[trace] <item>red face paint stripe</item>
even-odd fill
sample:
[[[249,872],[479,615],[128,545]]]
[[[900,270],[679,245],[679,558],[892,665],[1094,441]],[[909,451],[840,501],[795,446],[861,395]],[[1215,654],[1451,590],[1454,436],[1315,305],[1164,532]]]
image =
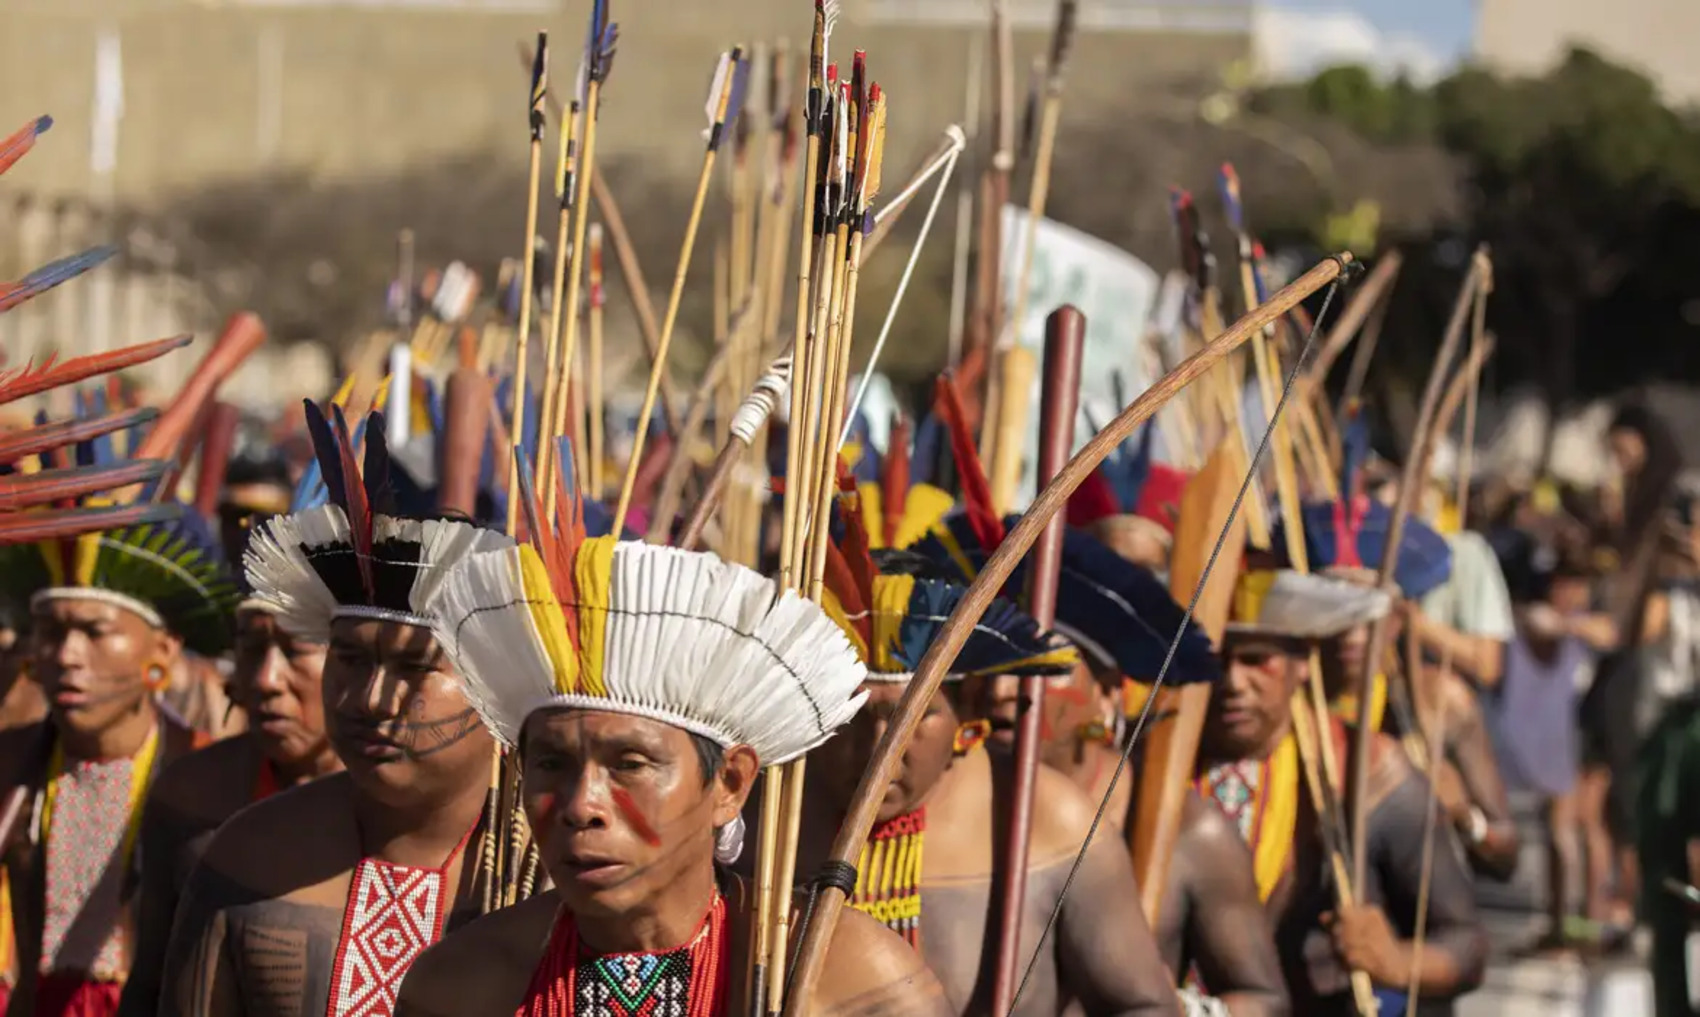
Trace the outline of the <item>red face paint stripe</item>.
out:
[[[652,847],[660,845],[660,838],[640,809],[630,793],[619,787],[614,787],[611,791],[611,796],[624,817],[641,839]]]

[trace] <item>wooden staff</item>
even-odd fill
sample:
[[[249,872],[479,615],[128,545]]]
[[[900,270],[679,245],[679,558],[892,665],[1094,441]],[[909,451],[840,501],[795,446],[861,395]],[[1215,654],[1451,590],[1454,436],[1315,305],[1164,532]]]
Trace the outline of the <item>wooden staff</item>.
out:
[[[1372,311],[1388,293],[1400,269],[1402,258],[1398,250],[1394,248],[1377,258],[1375,266],[1355,289],[1339,317],[1328,333],[1327,339],[1311,363],[1303,380],[1305,388],[1302,394],[1311,399],[1319,393],[1334,363],[1363,326]]]
[[[557,207],[557,231],[545,356],[542,414],[543,433],[537,445],[533,468],[539,484],[546,493],[546,515],[553,516],[555,458],[553,436],[563,432],[557,422],[556,406],[563,398],[562,390],[571,374],[571,366],[562,367],[561,352],[563,307],[572,306],[568,317],[577,319],[576,291],[582,243],[570,243],[570,236],[576,192],[574,137],[581,107],[576,97],[559,119],[557,164],[554,176]],[[572,294],[568,293],[569,264],[572,277]]]
[[[539,32],[529,95],[528,117],[530,141],[526,220],[516,355],[509,431],[515,441],[523,441],[526,409],[528,364],[536,254],[535,241],[539,204],[538,194],[545,127],[544,104],[548,86],[548,63],[547,32]],[[507,484],[508,506],[507,533],[517,537],[521,517],[518,478],[518,459],[510,457]]]
[[[1448,388],[1436,417],[1435,434],[1446,435],[1460,399],[1468,395],[1454,491],[1460,522],[1467,518],[1476,426],[1478,384],[1481,370],[1494,346],[1492,338],[1485,335],[1485,310],[1492,283],[1490,276],[1477,291],[1471,330],[1471,351]],[[1433,852],[1437,825],[1438,765],[1443,759],[1444,723],[1436,711],[1425,716],[1419,711],[1419,731],[1424,731],[1424,760],[1428,773],[1428,802],[1425,808],[1419,883],[1412,940],[1414,953],[1420,955],[1425,941],[1433,870]],[[1419,642],[1407,634],[1407,679],[1416,690],[1416,679],[1422,660]],[[1419,965],[1413,964],[1407,990],[1407,1013],[1418,1014],[1421,990]],[[1442,676],[1451,669],[1453,649],[1449,643],[1442,650],[1438,671]]]
[[[729,123],[735,121],[738,110],[734,103],[734,93],[741,91],[748,68],[741,46],[723,58],[722,74],[717,76],[709,107],[712,112],[708,138],[692,208],[681,247],[673,285],[663,323],[659,345],[653,361],[613,522],[613,533],[621,532],[629,509],[651,417],[653,413],[681,300],[717,154]]]
[[[1015,94],[1015,64],[1013,36],[1006,0],[991,0],[991,30],[993,38],[993,149],[981,183],[979,244],[972,342],[965,344],[964,368],[978,363],[976,370],[984,369],[986,385],[981,410],[982,460],[989,462],[993,437],[987,418],[996,413],[999,381],[997,373],[991,370],[1003,324],[1002,265],[1002,215],[1010,193],[1010,181],[1016,157]],[[972,378],[962,376],[965,390]],[[972,416],[974,409],[972,402],[966,408]]]
[[[227,403],[215,401],[210,405],[206,426],[202,434],[194,506],[198,514],[204,519],[212,520],[218,511],[224,488],[225,478],[240,419],[238,408]]]
[[[446,433],[439,438],[438,463],[439,479],[439,507],[445,511],[475,516],[481,467],[488,440],[490,411],[494,405],[494,385],[487,375],[463,365],[450,374],[446,387],[444,413]]]
[[[605,296],[602,255],[603,230],[600,222],[590,226],[587,253],[589,281],[588,308],[588,392],[589,464],[588,479],[590,500],[600,501],[604,495],[605,420],[603,346],[603,337]]]
[[[875,750],[833,844],[830,860],[850,866],[865,842],[886,789],[897,774],[903,754],[945,674],[976,623],[1049,522],[1080,484],[1143,423],[1175,394],[1244,343],[1256,331],[1347,271],[1352,256],[1344,253],[1324,261],[1274,295],[1270,301],[1229,328],[1154,384],[1086,444],[1044,489],[984,566],[918,667]],[[822,888],[804,936],[785,1009],[786,1017],[801,1017],[813,995],[845,895],[831,888]]]
[[[1287,555],[1292,568],[1303,575],[1310,572],[1289,422],[1273,419],[1280,388],[1279,360],[1270,340],[1272,327],[1252,337],[1253,355],[1270,443]],[[1297,740],[1307,773],[1327,778],[1305,782],[1320,822],[1330,835],[1323,836],[1333,872],[1337,904],[1351,907],[1363,885],[1361,878],[1352,880],[1346,872],[1338,834],[1342,828],[1337,796],[1339,765],[1331,736],[1323,735],[1315,738],[1301,737]],[[1223,166],[1223,189],[1230,220],[1238,238],[1243,296],[1247,307],[1256,307],[1259,301],[1252,241],[1245,227],[1237,177],[1230,165]],[[1319,731],[1330,732],[1332,722],[1322,678],[1320,655],[1313,648],[1307,673],[1309,697],[1294,695],[1291,706],[1306,730],[1314,720]],[[1350,971],[1353,996],[1361,1013],[1373,1017],[1375,1009],[1373,985],[1364,971]]]
[[[1052,34],[1037,145],[1030,184],[1021,266],[1016,279],[1013,309],[1007,321],[1010,336],[993,336],[998,345],[1016,345],[1025,320],[1039,222],[1043,219],[1047,203],[1055,145],[1062,105],[1064,72],[1072,44],[1078,0],[1059,0]],[[1011,511],[1019,476],[1023,442],[1005,426],[993,426],[983,432],[992,438],[988,456],[992,503],[999,513]]]
[[[209,403],[223,384],[266,340],[266,331],[259,318],[248,312],[238,312],[230,317],[219,337],[158,419],[155,425],[132,451],[131,459],[173,459],[183,450],[185,441],[195,433]],[[117,494],[116,501],[127,502],[137,497],[140,489],[132,488]],[[155,497],[164,497],[172,486],[162,481],[154,486]]]
[[[1144,912],[1153,929],[1159,920],[1168,871],[1178,837],[1212,689],[1209,683],[1191,683],[1158,691],[1147,717],[1134,820],[1127,834]],[[1223,545],[1228,552],[1210,573],[1192,618],[1219,648],[1229,619],[1245,531],[1245,516],[1233,511],[1241,477],[1236,451],[1226,438],[1187,484],[1182,495],[1174,542],[1176,552],[1170,566],[1169,594],[1183,604],[1204,581],[1217,534],[1228,533]]]
[[[1421,490],[1432,440],[1432,426],[1449,368],[1460,346],[1475,291],[1484,283],[1491,268],[1485,248],[1478,248],[1458,297],[1445,336],[1431,368],[1402,476],[1397,500],[1392,510],[1376,579],[1377,589],[1389,586],[1398,561],[1406,520]],[[1372,691],[1376,670],[1386,651],[1391,612],[1372,624],[1359,685],[1359,701],[1352,747],[1353,754],[1349,802],[1352,827],[1353,886],[1365,886],[1367,862],[1367,804],[1370,749],[1376,733],[1371,728]]]
[[[1033,809],[1043,739],[1042,720],[1046,678],[1028,675],[1021,680],[1023,705],[1016,734],[1014,777],[1002,883],[997,896],[1000,901],[997,956],[992,994],[992,1013],[1011,1013],[1021,964],[1021,944]],[[1047,320],[1041,415],[1041,436],[1037,468],[1039,483],[1048,484],[1060,474],[1073,446],[1086,322],[1084,315],[1072,305],[1055,309]],[[1065,523],[1064,515],[1057,513],[1050,517],[1035,546],[1028,595],[1028,612],[1042,630],[1050,631],[1055,625]]]
[[[561,188],[562,196],[575,204],[571,261],[564,304],[555,313],[565,315],[564,335],[561,341],[557,402],[553,407],[549,437],[569,433],[567,418],[568,382],[577,364],[578,309],[589,207],[585,189],[595,168],[601,93],[612,65],[617,27],[608,22],[606,0],[594,0],[584,59],[584,94],[583,99],[584,137],[581,164],[570,168]],[[551,471],[544,475],[546,513],[552,516],[555,510],[557,484]],[[577,441],[573,445],[575,458],[583,454]],[[562,222],[564,226],[567,209],[562,209]],[[612,532],[618,534],[621,528],[617,524]]]

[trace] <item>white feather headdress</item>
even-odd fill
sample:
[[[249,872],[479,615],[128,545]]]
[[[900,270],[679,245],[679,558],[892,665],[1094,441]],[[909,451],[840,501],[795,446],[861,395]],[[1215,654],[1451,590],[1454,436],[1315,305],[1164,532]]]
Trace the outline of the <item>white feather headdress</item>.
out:
[[[514,746],[526,717],[539,708],[576,708],[627,713],[663,721],[725,745],[748,744],[766,765],[790,761],[822,743],[859,709],[865,697],[856,693],[866,671],[841,629],[818,607],[754,572],[709,554],[602,538],[581,539],[550,566],[531,544],[471,556],[453,570],[430,599],[415,601],[415,609],[430,616],[438,640],[461,674],[468,697],[499,741]]]
[[[1263,633],[1296,639],[1316,640],[1329,638],[1384,617],[1392,608],[1390,593],[1330,576],[1300,573],[1290,569],[1243,574],[1236,592],[1235,619],[1227,626],[1230,633]]]
[[[373,515],[369,551],[359,551],[345,510],[334,504],[325,505],[269,520],[254,534],[243,561],[255,600],[275,612],[284,629],[305,638],[327,641],[333,621],[341,617],[366,617],[428,627],[430,621],[413,606],[431,599],[450,567],[472,554],[513,546],[507,536],[460,520],[425,520]]]

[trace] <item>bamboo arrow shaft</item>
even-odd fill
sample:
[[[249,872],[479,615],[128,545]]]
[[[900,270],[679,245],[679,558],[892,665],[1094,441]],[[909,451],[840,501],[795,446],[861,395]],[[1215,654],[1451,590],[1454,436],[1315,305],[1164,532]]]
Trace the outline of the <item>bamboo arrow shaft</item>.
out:
[[[661,382],[665,373],[666,361],[682,298],[683,291],[703,213],[717,153],[713,147],[706,151],[663,323],[659,341],[636,426],[632,449],[613,522],[613,534],[621,532],[630,505],[638,469]],[[592,142],[587,131],[587,152]]]
[[[832,859],[852,865],[871,829],[880,803],[931,700],[972,629],[1054,515],[1087,477],[1139,426],[1152,417],[1170,398],[1248,340],[1253,334],[1316,291],[1339,277],[1351,260],[1347,253],[1317,265],[1195,353],[1145,392],[1085,445],[1042,492],[986,563],[917,669],[875,750],[832,848]],[[806,931],[784,1011],[787,1017],[802,1017],[814,993],[845,896],[831,889],[822,890]]]

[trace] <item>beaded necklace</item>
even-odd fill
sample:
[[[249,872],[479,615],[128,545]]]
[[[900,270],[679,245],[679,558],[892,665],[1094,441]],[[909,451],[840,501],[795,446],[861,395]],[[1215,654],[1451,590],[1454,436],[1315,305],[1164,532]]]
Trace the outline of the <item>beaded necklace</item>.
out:
[[[716,892],[712,905],[688,943],[669,952],[590,955],[583,949],[571,911],[560,908],[543,961],[537,966],[516,1017],[720,1017],[727,1005],[730,955],[725,948],[726,906],[724,898]]]
[[[436,869],[391,864],[372,857],[362,858],[352,872],[342,929],[334,960],[326,1017],[388,1017],[393,1014],[401,981],[416,957],[441,936],[452,887],[447,887],[446,873],[463,850],[477,824],[473,825]]]
[[[916,950],[920,948],[921,887],[926,809],[921,807],[877,825],[862,848],[857,862],[857,884],[849,902],[851,906],[870,915],[904,937]]]

